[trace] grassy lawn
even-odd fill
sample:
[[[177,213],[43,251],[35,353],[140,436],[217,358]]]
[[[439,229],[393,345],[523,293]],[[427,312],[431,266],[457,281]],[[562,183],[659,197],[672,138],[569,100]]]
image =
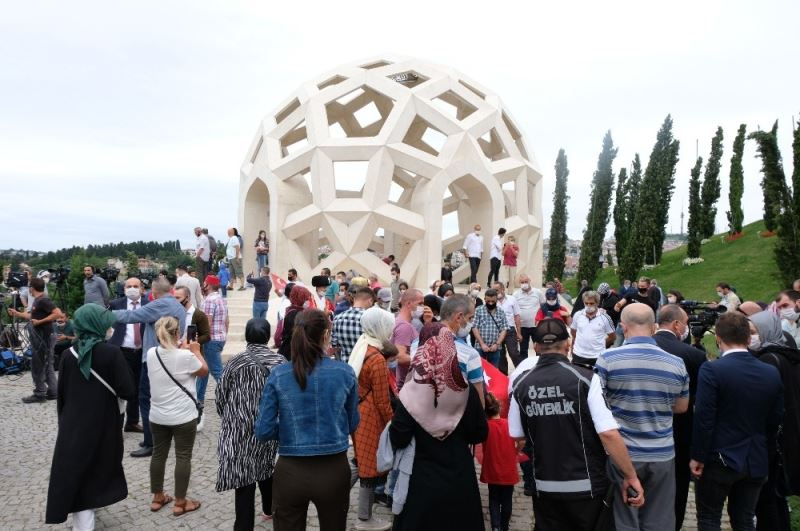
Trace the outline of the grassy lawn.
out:
[[[643,271],[642,275],[657,279],[661,288],[666,292],[671,289],[678,289],[686,299],[705,301],[717,301],[715,287],[718,282],[726,282],[734,287],[742,300],[754,300],[771,301],[778,291],[783,289],[777,277],[778,270],[773,258],[774,238],[762,238],[757,234],[765,229],[762,221],[745,226],[743,230],[744,236],[732,242],[723,242],[724,234],[716,235],[706,244],[702,246],[701,255],[705,262],[687,267],[681,264],[686,255],[686,246],[664,253],[661,264],[651,270]],[[613,268],[605,268],[595,282],[594,286],[607,281],[612,287],[619,287],[620,283]]]
[[[791,528],[793,530],[800,530],[800,500],[797,496],[793,496],[789,498]]]

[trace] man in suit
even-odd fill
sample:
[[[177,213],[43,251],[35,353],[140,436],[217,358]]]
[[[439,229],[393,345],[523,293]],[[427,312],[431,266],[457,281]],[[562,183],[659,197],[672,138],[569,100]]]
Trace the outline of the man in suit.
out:
[[[696,499],[698,530],[719,529],[723,504],[728,498],[728,511],[733,529],[754,529],[755,507],[762,487],[768,475],[768,452],[773,448],[783,412],[783,392],[780,376],[776,368],[760,361],[747,350],[750,339],[749,322],[742,313],[728,312],[719,317],[715,327],[716,339],[720,349],[720,360],[703,364],[699,371],[694,417],[690,468],[691,472],[698,480],[696,486]]]
[[[180,265],[175,269],[177,278],[175,285],[176,288],[184,286],[188,288],[192,301],[193,306],[197,308],[202,307],[203,301],[203,296],[199,280],[196,278],[188,274],[188,268],[184,265]]]
[[[143,433],[144,429],[139,422],[140,416],[139,412],[138,389],[140,383],[142,363],[142,334],[141,323],[126,324],[118,322],[113,325],[113,334],[108,343],[120,347],[134,377],[137,389],[136,395],[131,399],[127,403],[124,427],[124,432],[132,432]],[[130,277],[125,281],[124,288],[125,296],[111,301],[108,307],[112,310],[136,310],[148,302],[143,295],[143,286],[139,278]]]
[[[676,491],[675,501],[676,531],[681,529],[685,514],[690,480],[689,467],[694,403],[696,398],[698,373],[701,365],[707,360],[704,352],[683,342],[689,334],[688,317],[685,311],[677,304],[670,304],[662,307],[657,321],[658,329],[653,337],[661,349],[682,359],[689,377],[689,406],[687,412],[673,415],[673,433],[675,448],[675,469]]]
[[[144,435],[144,439],[139,449],[130,453],[131,457],[148,457],[152,455],[153,442],[149,424],[150,398],[150,384],[146,362],[146,356],[149,349],[157,346],[158,342],[155,331],[155,324],[161,317],[170,316],[175,317],[179,322],[180,330],[185,330],[186,314],[185,310],[170,293],[172,287],[169,281],[164,278],[159,278],[153,281],[151,288],[153,300],[146,305],[133,310],[124,309],[112,311],[118,323],[131,324],[139,323],[144,326],[142,337],[142,352],[139,394],[139,404]]]

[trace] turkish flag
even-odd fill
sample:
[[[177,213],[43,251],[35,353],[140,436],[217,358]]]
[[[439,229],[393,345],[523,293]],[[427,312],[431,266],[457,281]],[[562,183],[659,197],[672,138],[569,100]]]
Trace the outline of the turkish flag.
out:
[[[277,295],[278,294],[283,294],[284,289],[288,282],[277,275],[271,272],[270,276],[272,280],[273,287]]]
[[[508,388],[509,382],[508,377],[490,363],[486,359],[482,358],[482,363],[484,374],[484,384],[487,391],[492,393],[501,405],[501,418],[508,418],[509,404]]]

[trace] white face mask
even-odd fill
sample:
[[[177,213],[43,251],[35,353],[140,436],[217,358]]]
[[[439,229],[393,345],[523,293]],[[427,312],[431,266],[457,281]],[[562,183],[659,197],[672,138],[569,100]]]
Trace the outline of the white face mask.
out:
[[[690,332],[690,329],[688,325],[687,325],[684,330],[680,337],[681,341],[685,341],[688,337]]]
[[[467,324],[459,329],[456,335],[460,338],[466,338],[469,334],[472,328],[472,322],[467,322]]]
[[[761,347],[761,340],[759,335],[757,334],[751,334],[750,339],[749,345],[749,349],[756,351],[760,349]]]
[[[722,298],[724,294],[722,293],[724,292],[718,291],[717,292],[717,296],[721,298]]]
[[[474,289],[471,292],[471,296],[477,298],[480,294],[480,290]]]
[[[132,301],[137,301],[140,299],[141,295],[139,288],[131,287],[125,289],[125,294],[128,299]]]
[[[598,309],[597,306],[585,306],[586,313],[588,314],[592,314],[596,313]]]
[[[412,311],[412,317],[417,319],[421,318],[424,312],[424,306],[420,305],[416,309]]]
[[[785,308],[780,311],[780,315],[782,319],[790,321],[796,321],[798,318],[798,312],[794,308],[788,307],[790,308]]]
[[[556,305],[557,301],[556,299],[547,299],[547,304],[552,305],[550,306]]]
[[[523,291],[529,291],[531,287],[529,283],[522,283],[521,286],[520,286]]]
[[[676,297],[672,296],[671,296],[667,298],[669,304],[675,304],[677,301]]]

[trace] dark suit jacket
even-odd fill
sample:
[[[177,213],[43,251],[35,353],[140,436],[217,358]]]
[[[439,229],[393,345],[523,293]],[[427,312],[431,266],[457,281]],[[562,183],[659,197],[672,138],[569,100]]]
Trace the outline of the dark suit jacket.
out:
[[[657,344],[661,349],[682,359],[690,378],[689,385],[689,407],[686,413],[673,415],[673,431],[676,455],[682,454],[688,457],[691,440],[693,420],[693,413],[697,390],[698,375],[700,367],[706,360],[705,352],[683,342],[670,331],[658,331],[653,337]]]
[[[112,327],[114,331],[112,336],[108,341],[108,343],[121,347],[124,340],[127,326],[127,324],[117,322]],[[128,301],[127,297],[120,297],[109,302],[109,310],[126,310]],[[149,302],[145,296],[142,296],[139,301],[142,307]],[[144,334],[144,329],[142,326],[142,334]]]
[[[702,365],[699,372],[693,429],[691,458],[701,463],[720,462],[740,473],[748,467],[752,478],[766,477],[768,473],[768,448],[774,445],[775,438],[783,413],[783,388],[778,370],[774,367],[760,361],[747,351],[736,351],[727,354],[719,359]]]
[[[197,341],[201,344],[201,352],[204,344],[210,341],[210,334],[211,336],[210,325],[207,316],[203,311],[196,307],[192,316],[191,324],[197,326]]]

